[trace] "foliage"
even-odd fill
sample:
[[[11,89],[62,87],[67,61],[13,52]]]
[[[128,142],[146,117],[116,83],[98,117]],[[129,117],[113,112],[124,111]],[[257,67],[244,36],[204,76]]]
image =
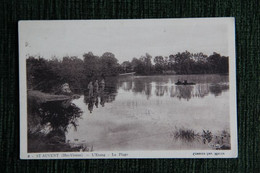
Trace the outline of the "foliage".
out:
[[[118,60],[116,59],[114,54],[107,52],[105,53],[100,57],[101,69],[100,68],[102,75],[112,76],[116,76],[118,74],[119,68]]]
[[[217,74],[224,73],[224,74],[228,73],[228,57],[222,56],[219,54],[214,52],[212,55],[208,56],[202,53],[197,53],[193,54],[187,51],[181,53],[173,54],[164,57],[160,55],[154,57],[153,62],[154,64],[151,63],[152,57],[148,54],[145,56],[141,56],[139,59],[135,58],[132,59],[131,64],[128,64],[128,66],[131,66],[136,73],[140,75],[164,74]],[[125,66],[125,62],[123,65]]]
[[[99,57],[90,52],[84,54],[82,59],[74,56],[70,57],[66,56],[62,60],[58,60],[55,58],[48,60],[41,57],[29,57],[27,60],[27,79],[28,89],[33,89],[45,92],[54,92],[58,90],[59,86],[64,83],[68,83],[72,90],[77,90],[83,87],[86,87],[89,82],[101,77],[103,78],[109,76],[116,76],[120,73],[136,72],[137,75],[171,74],[211,74],[228,73],[228,57],[222,56],[215,52],[209,56],[199,53],[193,54],[187,51],[181,53],[173,54],[164,57],[160,55],[153,58],[147,53],[139,58],[133,58],[132,61],[125,61],[120,65],[117,59],[113,53],[107,52]]]
[[[121,67],[120,72],[123,73],[128,73],[133,71],[132,63],[128,61],[124,61],[120,66]]]
[[[116,76],[119,72],[119,66],[118,61],[112,53],[106,52],[100,57],[94,55],[90,52],[83,55],[83,60],[75,56],[71,57],[65,57],[60,61],[56,59],[49,60],[39,57],[29,57],[26,62],[27,64],[27,77],[28,89],[39,90],[45,92],[56,92],[63,83],[68,83],[72,90],[77,90],[83,87],[85,87],[90,80],[94,80],[99,77],[112,76]]]
[[[54,61],[48,61],[40,57],[40,58],[29,57],[27,60],[27,75],[28,87],[33,89],[45,91],[49,89],[51,90],[52,89],[56,87],[60,84],[62,83],[62,79],[58,70],[59,69],[58,66],[59,64]]]
[[[64,131],[66,131],[69,124],[72,124],[75,129],[77,128],[77,119],[82,116],[82,111],[77,107],[73,104],[71,103],[70,102],[68,106],[63,106],[61,102],[45,102],[47,103],[42,103],[38,111],[38,113],[42,119],[41,123],[43,124],[50,123],[50,125],[52,128],[53,129],[61,129]]]

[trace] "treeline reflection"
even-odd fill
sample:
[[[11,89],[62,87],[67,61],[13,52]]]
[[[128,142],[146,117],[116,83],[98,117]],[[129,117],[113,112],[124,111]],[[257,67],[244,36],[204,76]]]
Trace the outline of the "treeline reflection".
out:
[[[149,100],[151,96],[166,97],[170,97],[187,100],[198,97],[202,98],[212,93],[214,96],[218,96],[222,94],[222,92],[226,91],[230,88],[228,82],[210,83],[201,83],[194,85],[175,85],[173,80],[161,79],[156,80],[156,78],[152,80],[145,80],[142,78],[128,78],[125,80],[121,80],[117,78],[112,78],[106,81],[106,85],[104,90],[99,89],[99,90],[96,94],[95,92],[91,98],[86,90],[84,94],[84,101],[90,113],[92,113],[95,108],[105,107],[106,103],[110,103],[115,100],[119,89],[123,90],[125,92],[132,92],[135,94],[140,94],[144,96]]]
[[[210,94],[213,94],[214,96],[218,96],[222,94],[222,92],[226,91],[230,88],[228,83],[207,83],[192,85],[175,85],[174,83],[166,82],[168,81],[162,82],[153,82],[143,81],[139,79],[130,81],[125,81],[120,83],[120,88],[121,88],[125,91],[131,91],[137,94],[141,94],[146,96],[148,100],[151,96],[160,96],[158,97],[166,96],[175,97],[180,99],[184,99],[188,100],[195,97],[200,97],[202,98]]]

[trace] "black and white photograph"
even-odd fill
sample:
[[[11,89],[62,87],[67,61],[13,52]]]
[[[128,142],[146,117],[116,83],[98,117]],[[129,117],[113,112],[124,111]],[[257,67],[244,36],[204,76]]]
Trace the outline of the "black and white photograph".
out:
[[[21,159],[105,158],[237,158],[236,78],[235,53],[235,31],[234,18],[184,18],[182,19],[152,19],[118,20],[83,20],[19,21],[19,28],[20,126],[20,155]]]

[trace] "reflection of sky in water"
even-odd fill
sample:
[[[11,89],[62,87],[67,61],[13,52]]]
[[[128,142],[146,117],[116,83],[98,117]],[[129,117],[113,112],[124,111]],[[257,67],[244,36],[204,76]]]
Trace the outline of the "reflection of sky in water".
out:
[[[66,136],[67,140],[74,141],[85,141],[86,144],[94,147],[94,150],[136,150],[141,149],[145,150],[154,149],[162,150],[167,149],[187,149],[191,148],[204,149],[203,147],[194,145],[190,146],[179,143],[176,140],[174,143],[169,135],[175,126],[190,128],[198,132],[202,132],[202,129],[207,129],[216,132],[229,128],[229,101],[228,78],[225,76],[215,77],[211,75],[205,76],[194,75],[192,79],[188,79],[189,82],[195,82],[197,85],[181,86],[177,86],[174,84],[177,80],[179,76],[144,77],[136,78],[126,78],[120,79],[116,82],[117,92],[111,99],[102,106],[100,104],[101,96],[96,97],[100,106],[94,107],[91,114],[82,95],[79,99],[72,101],[84,112],[76,132],[72,127],[68,132]],[[181,80],[185,76],[180,76]]]

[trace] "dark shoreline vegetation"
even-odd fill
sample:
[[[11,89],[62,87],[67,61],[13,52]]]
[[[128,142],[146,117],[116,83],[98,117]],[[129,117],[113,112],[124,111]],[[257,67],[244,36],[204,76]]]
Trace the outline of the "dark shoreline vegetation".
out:
[[[105,53],[100,57],[94,55],[90,52],[83,55],[83,60],[77,57],[65,57],[61,60],[55,59],[48,60],[40,57],[34,57],[30,56],[26,61],[27,65],[27,94],[28,98],[27,102],[28,106],[28,152],[50,152],[54,151],[58,152],[71,151],[93,151],[93,146],[88,146],[84,143],[76,145],[75,141],[66,141],[65,135],[69,127],[76,130],[82,115],[82,111],[70,101],[74,98],[78,96],[74,94],[80,94],[84,93],[85,101],[88,106],[89,110],[93,110],[94,105],[86,92],[87,86],[90,81],[105,79],[106,87],[99,97],[105,102],[111,102],[115,99],[117,75],[128,73],[135,72],[135,75],[142,76],[170,75],[174,74],[179,75],[204,74],[228,74],[228,58],[215,53],[209,57],[201,53],[191,55],[188,51],[167,57],[157,56],[153,58],[148,54],[139,58],[133,58],[131,62],[127,61],[120,64],[112,53]],[[203,138],[203,135],[198,135],[189,130],[180,130],[175,135],[176,140],[180,139],[189,142]],[[191,96],[191,87],[178,86],[178,90],[182,93],[181,97],[188,100]],[[60,92],[63,83],[67,83],[72,92],[70,94]],[[226,88],[224,88],[210,86],[209,91],[216,95]],[[135,81],[137,86],[142,86],[141,79]],[[143,87],[150,90],[147,91],[148,96],[151,89]]]
[[[64,95],[52,95],[44,93],[37,91],[28,91],[28,115],[27,119],[28,125],[28,152],[58,152],[89,151],[93,151],[93,146],[89,147],[84,144],[75,144],[72,142],[66,140],[65,134],[68,130],[68,128],[73,128],[77,130],[78,123],[83,113],[75,104],[71,103],[71,97]]]
[[[62,61],[55,58],[48,60],[41,57],[35,57],[31,56],[26,60],[27,68],[27,88],[29,89],[38,90],[49,93],[55,93],[62,84],[68,83],[72,91],[77,91],[87,87],[89,81],[91,81],[112,76],[118,76],[119,74],[133,72],[137,75],[147,75],[188,74],[228,74],[228,57],[222,56],[215,52],[212,55],[208,56],[202,53],[197,53],[193,54],[187,51],[173,55],[165,56],[157,56],[153,57],[147,53],[139,58],[133,58],[132,61],[124,61],[123,63],[119,64],[117,59],[114,54],[107,52],[99,57],[90,52],[83,55],[83,59],[74,56],[70,57],[63,57]]]

